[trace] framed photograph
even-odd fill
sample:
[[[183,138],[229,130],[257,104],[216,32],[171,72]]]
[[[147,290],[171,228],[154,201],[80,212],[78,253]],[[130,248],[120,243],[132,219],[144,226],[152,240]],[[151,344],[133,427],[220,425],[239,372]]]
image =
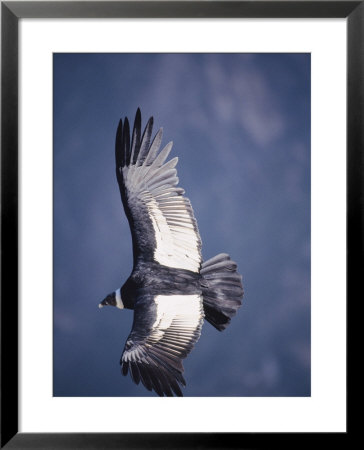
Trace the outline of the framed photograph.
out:
[[[137,2],[9,2],[1,2],[2,62],[2,172],[1,445],[10,448],[119,448],[157,446],[245,447],[283,436],[309,438],[310,433],[337,433],[347,438],[347,382],[346,377],[347,303],[363,268],[361,250],[362,141],[363,6],[361,2]]]

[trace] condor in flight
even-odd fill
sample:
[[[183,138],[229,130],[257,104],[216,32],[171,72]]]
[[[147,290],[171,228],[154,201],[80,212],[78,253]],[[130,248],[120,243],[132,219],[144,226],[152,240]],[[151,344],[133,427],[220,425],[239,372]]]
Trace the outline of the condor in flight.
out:
[[[168,143],[160,152],[162,129],[158,131],[151,142],[153,118],[150,118],[141,137],[141,112],[137,109],[131,140],[128,120],[120,121],[117,129],[115,150],[116,162],[116,175],[125,212],[131,229],[133,253],[133,269],[131,275],[122,287],[110,294],[99,304],[100,308],[107,305],[134,310],[134,318],[131,332],[126,342],[120,362],[123,376],[129,372],[136,385],[140,382],[149,390],[154,390],[159,396],[182,396],[181,387],[185,385],[182,361],[190,352],[200,336],[204,318],[220,332],[225,329],[241,304],[243,293],[241,277],[236,271],[237,266],[227,254],[221,254],[203,262],[201,252],[201,240],[190,201],[184,195],[184,190],[179,187],[176,169],[177,157],[166,162],[173,143]]]

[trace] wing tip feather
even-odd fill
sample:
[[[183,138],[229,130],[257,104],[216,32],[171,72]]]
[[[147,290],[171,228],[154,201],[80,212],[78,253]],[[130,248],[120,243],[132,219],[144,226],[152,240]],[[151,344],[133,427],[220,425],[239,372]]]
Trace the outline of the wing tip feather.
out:
[[[148,355],[147,360],[148,364],[146,365],[139,361],[126,361],[125,359],[121,359],[121,373],[125,376],[129,373],[132,380],[137,386],[141,381],[145,388],[150,391],[154,390],[158,396],[173,396],[184,397],[181,388],[187,385],[181,372],[177,376],[174,369],[166,365],[168,364],[158,364],[158,361]]]

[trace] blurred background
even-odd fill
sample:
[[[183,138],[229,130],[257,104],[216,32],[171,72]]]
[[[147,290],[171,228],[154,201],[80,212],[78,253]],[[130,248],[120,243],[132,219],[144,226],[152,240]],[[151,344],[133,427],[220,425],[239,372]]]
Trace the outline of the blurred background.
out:
[[[225,251],[236,261],[243,280],[245,294],[242,306],[228,328],[221,334],[205,321],[200,340],[184,362],[187,385],[184,396],[310,396],[310,54],[54,54],[54,396],[156,396],[120,374],[119,360],[133,321],[133,312],[114,308],[99,309],[98,304],[106,295],[121,286],[129,275],[132,267],[131,236],[120,198],[114,167],[114,141],[118,120],[127,116],[132,123],[138,106],[142,110],[143,128],[149,116],[154,115],[155,131],[164,127],[163,145],[173,139],[172,157],[179,156],[178,171],[180,183],[192,203],[202,239],[204,260]]]

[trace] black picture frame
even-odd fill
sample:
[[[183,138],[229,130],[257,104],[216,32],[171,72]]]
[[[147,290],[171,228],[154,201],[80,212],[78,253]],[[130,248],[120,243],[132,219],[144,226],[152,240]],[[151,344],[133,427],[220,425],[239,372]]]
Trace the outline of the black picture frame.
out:
[[[272,444],[272,440],[279,440],[281,445],[293,445],[298,434],[200,433],[72,433],[59,434],[39,433],[18,433],[18,221],[18,23],[20,18],[106,18],[110,17],[137,18],[234,18],[347,18],[347,229],[347,304],[358,297],[358,288],[363,272],[363,203],[364,185],[363,180],[364,108],[364,1],[153,1],[95,1],[91,2],[1,1],[1,227],[1,448],[88,449],[105,448],[236,448],[259,447]],[[336,433],[335,438],[338,442],[348,438],[349,424],[346,433]],[[299,436],[300,442],[304,444],[311,434],[307,433]],[[321,437],[316,433],[315,440]],[[321,434],[325,440],[328,435]]]

